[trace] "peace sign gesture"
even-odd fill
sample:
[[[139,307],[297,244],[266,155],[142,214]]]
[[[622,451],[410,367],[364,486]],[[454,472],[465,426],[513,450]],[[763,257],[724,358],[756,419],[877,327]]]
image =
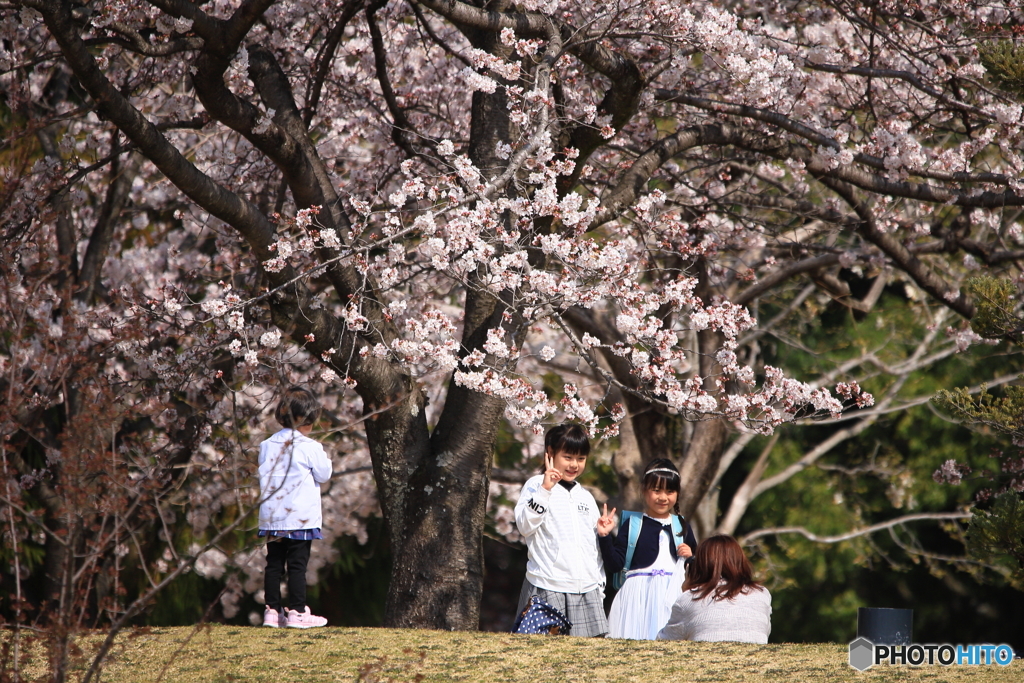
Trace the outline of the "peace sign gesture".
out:
[[[599,536],[606,536],[614,529],[616,518],[615,519],[616,508],[613,508],[609,513],[607,504],[603,504],[603,513],[597,522],[596,529]]]
[[[554,456],[547,451],[545,451],[545,469],[544,478],[541,486],[546,490],[550,491],[557,482],[561,480],[562,476],[562,473],[554,467]]]

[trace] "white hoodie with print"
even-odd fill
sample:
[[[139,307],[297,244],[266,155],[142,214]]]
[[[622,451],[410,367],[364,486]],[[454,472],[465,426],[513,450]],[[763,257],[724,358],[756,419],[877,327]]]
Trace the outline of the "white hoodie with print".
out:
[[[556,483],[549,492],[542,487],[543,475],[537,475],[528,480],[524,485],[515,508],[515,518],[518,531],[524,538],[528,548],[527,580],[536,587],[556,592],[580,594],[604,587],[605,575],[596,533],[596,523],[600,516],[595,498],[580,484],[576,483],[569,489]]]

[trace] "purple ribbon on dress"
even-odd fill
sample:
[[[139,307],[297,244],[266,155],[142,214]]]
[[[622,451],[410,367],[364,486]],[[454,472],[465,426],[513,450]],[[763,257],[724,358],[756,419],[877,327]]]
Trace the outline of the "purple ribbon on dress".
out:
[[[673,573],[665,570],[657,569],[649,572],[630,572],[627,574],[627,578],[634,576],[671,576]]]

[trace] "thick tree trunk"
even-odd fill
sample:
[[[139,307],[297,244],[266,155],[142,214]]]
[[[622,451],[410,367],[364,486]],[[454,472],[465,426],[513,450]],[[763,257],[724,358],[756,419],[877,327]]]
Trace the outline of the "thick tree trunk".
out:
[[[686,448],[680,470],[683,487],[679,500],[679,507],[685,516],[691,517],[714,481],[724,450],[728,433],[727,422],[721,418],[696,423]],[[699,365],[698,372],[702,378],[714,377],[721,369],[715,359],[717,351],[721,349],[724,338],[721,333],[710,330],[704,330],[697,333]],[[704,302],[711,302],[713,295],[710,287],[706,261],[700,259],[696,264],[698,284],[694,291]]]
[[[479,608],[483,585],[483,536],[489,476],[497,430],[505,405],[503,400],[458,387],[452,379],[439,421],[429,438],[425,426],[408,439],[413,451],[406,460],[409,469],[403,474],[390,467],[376,467],[382,455],[375,455],[375,473],[391,479],[390,488],[401,491],[386,512],[392,545],[393,565],[385,613],[385,626],[453,630],[475,630],[479,628]],[[468,155],[487,178],[501,173],[506,162],[496,156],[496,143],[509,141],[508,101],[501,87],[493,94],[474,92]],[[505,304],[484,288],[470,286],[467,290],[462,340],[464,353],[483,347],[488,329],[501,325]],[[470,38],[477,47],[508,52],[492,31],[468,32]],[[523,333],[514,329],[513,338]]]
[[[404,501],[405,512],[403,527],[391,529],[393,565],[384,623],[393,627],[438,628],[448,630],[476,630],[479,626],[479,607],[483,583],[483,558],[482,547],[489,472],[498,422],[504,408],[503,402],[453,385],[447,399],[445,414],[455,416],[441,421],[430,440],[429,451],[409,478]]]
[[[680,468],[680,473],[683,486],[679,501],[680,510],[686,517],[691,517],[709,489],[714,478],[726,443],[728,428],[725,420],[717,419],[697,423]]]

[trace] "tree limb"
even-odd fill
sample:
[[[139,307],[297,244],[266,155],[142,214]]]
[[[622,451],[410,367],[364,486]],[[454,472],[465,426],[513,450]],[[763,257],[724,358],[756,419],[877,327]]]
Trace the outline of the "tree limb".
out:
[[[756,540],[766,536],[793,533],[799,534],[812,541],[820,543],[836,543],[862,536],[871,534],[877,531],[914,521],[927,520],[956,520],[969,519],[974,515],[970,512],[946,512],[942,513],[919,513],[906,515],[883,522],[860,528],[841,534],[829,536],[822,536],[814,533],[803,527],[774,527],[759,530],[746,535],[738,539],[741,545],[750,545]]]

